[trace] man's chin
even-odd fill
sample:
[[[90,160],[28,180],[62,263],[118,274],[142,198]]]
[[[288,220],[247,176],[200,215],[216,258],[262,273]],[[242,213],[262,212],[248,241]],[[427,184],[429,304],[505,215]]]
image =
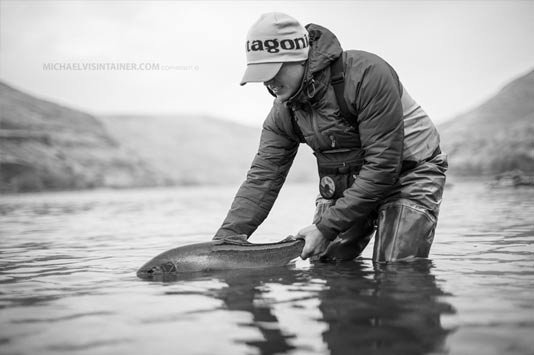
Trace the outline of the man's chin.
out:
[[[279,95],[281,96],[277,96],[277,100],[282,103],[286,102],[291,97],[287,95]]]

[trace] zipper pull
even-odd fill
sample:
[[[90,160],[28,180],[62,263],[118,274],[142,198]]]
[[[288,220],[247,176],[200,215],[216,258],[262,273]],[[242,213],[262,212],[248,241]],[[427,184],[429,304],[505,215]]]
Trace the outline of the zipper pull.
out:
[[[335,136],[334,135],[330,135],[331,143],[331,147],[334,148],[335,148],[336,144],[335,140]]]
[[[312,78],[310,82],[310,86],[309,84],[306,89],[306,93],[308,97],[309,98],[313,98],[314,95],[316,90],[315,83],[314,79]],[[310,89],[311,87],[311,91],[310,93]]]

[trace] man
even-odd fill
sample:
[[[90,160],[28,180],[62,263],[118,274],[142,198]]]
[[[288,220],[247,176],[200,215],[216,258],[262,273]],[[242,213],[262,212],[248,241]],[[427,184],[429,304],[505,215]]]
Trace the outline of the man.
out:
[[[312,148],[317,159],[320,178],[320,192],[313,224],[299,231],[297,237],[306,240],[301,257],[320,256],[338,260],[352,259],[360,254],[376,231],[373,261],[386,262],[428,256],[433,239],[447,170],[446,155],[439,150],[439,136],[429,117],[404,89],[395,72],[384,60],[373,54],[357,50],[343,51],[336,37],[326,28],[312,23],[303,28],[293,17],[277,12],[262,15],[249,31],[246,44],[247,68],[241,83],[262,82],[276,99],[264,123],[258,152],[244,182],[237,193],[226,218],[214,238],[238,234],[251,235],[267,216],[284,182],[300,143],[306,143]]]

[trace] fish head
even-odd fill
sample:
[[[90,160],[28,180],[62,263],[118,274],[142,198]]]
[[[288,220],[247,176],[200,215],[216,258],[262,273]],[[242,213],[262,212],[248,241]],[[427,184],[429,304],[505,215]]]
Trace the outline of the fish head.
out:
[[[142,266],[137,272],[137,276],[142,279],[161,279],[169,275],[186,272],[203,270],[207,262],[208,255],[211,251],[212,246],[223,243],[219,241],[212,241],[204,243],[198,243],[179,247],[166,251],[155,257]]]
[[[156,257],[148,262],[140,268],[137,272],[137,277],[144,279],[151,279],[160,277],[163,275],[176,272],[177,268],[176,264],[171,260]]]

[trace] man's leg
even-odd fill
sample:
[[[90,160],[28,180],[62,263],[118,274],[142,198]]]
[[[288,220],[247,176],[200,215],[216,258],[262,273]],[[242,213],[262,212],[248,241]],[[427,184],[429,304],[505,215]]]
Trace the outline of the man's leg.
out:
[[[430,161],[421,164],[412,170],[400,176],[398,185],[379,208],[378,226],[375,241],[373,256],[374,262],[385,262],[412,259],[418,257],[427,257],[429,253],[433,240],[439,212],[445,181],[445,172],[447,168],[446,154],[440,154]]]
[[[379,262],[396,261],[428,256],[433,240],[437,219],[424,209],[411,201],[403,199],[383,205],[379,210],[378,226],[374,245],[373,260]]]
[[[331,242],[321,259],[335,260],[339,261],[346,260],[351,260],[359,256],[368,244],[372,237],[375,230],[375,218],[370,217],[363,228],[359,228],[353,227],[336,237],[336,239]],[[317,222],[319,217],[331,206],[335,203],[334,200],[325,199],[321,197],[319,197],[316,202],[316,209],[313,223]]]

